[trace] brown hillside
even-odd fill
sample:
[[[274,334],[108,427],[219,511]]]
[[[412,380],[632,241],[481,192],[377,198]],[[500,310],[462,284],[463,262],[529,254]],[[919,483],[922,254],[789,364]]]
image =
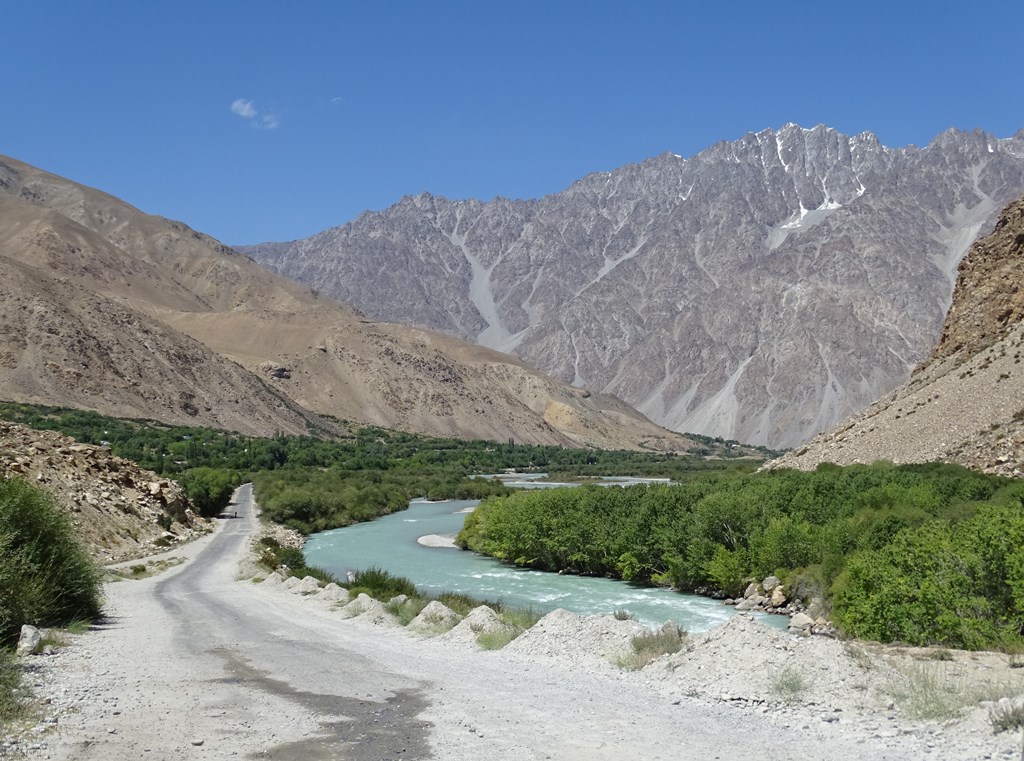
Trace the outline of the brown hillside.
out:
[[[620,401],[556,382],[509,356],[429,332],[364,320],[358,312],[260,268],[250,259],[180,223],[148,215],[104,193],[59,178],[12,159],[0,158],[0,262],[13,274],[0,288],[0,398],[92,408],[111,414],[208,425],[259,434],[332,427],[319,413],[356,422],[439,435],[580,446],[685,450],[691,441],[658,427]]]
[[[1008,206],[1003,212],[992,234],[978,241],[959,265],[957,282],[940,338],[929,359],[922,367],[960,352],[964,356],[970,356],[979,349],[1004,337],[1024,318],[1024,202],[1024,197]]]

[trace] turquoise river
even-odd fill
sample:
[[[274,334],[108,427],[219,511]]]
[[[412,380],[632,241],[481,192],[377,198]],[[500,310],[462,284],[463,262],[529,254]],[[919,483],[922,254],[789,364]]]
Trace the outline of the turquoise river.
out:
[[[452,535],[460,531],[466,512],[476,506],[477,501],[455,501],[431,502],[414,499],[407,510],[364,523],[311,535],[305,547],[307,563],[327,569],[343,579],[348,571],[375,566],[410,579],[422,590],[429,593],[455,592],[546,612],[559,607],[582,614],[609,614],[624,609],[651,627],[671,619],[692,632],[704,631],[733,616],[733,609],[715,600],[658,588],[638,587],[621,581],[521,569],[475,553],[449,548],[424,547],[416,542],[419,537],[433,534]],[[781,616],[764,616],[764,622],[784,627],[788,620]]]

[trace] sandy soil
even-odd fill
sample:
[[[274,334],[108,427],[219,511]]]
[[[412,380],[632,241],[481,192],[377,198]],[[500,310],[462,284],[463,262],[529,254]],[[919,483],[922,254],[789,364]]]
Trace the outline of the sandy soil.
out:
[[[633,673],[612,663],[628,648],[635,622],[552,613],[526,635],[499,652],[479,650],[469,637],[416,637],[373,614],[344,618],[344,607],[280,584],[235,579],[257,525],[244,486],[238,500],[240,519],[224,521],[216,534],[172,553],[187,560],[156,577],[108,585],[107,619],[54,655],[30,657],[30,682],[46,704],[44,718],[25,735],[18,748],[29,758],[125,761],[132,759],[466,759],[486,756],[501,759],[786,759],[1010,759],[1020,755],[1020,735],[993,734],[983,699],[1021,693],[1021,675],[997,655],[894,650],[789,636],[742,617],[689,641],[684,649]],[[972,692],[959,718],[942,722],[913,719],[893,688],[907,683],[914,665],[943,680],[943,693]]]

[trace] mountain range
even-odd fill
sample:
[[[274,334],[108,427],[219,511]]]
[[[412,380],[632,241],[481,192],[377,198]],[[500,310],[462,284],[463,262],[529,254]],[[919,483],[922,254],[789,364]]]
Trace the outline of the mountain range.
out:
[[[223,428],[251,434],[345,432],[351,422],[437,435],[563,445],[686,451],[695,442],[655,425],[620,400],[557,382],[512,357],[430,331],[376,322],[314,290],[264,270],[248,257],[181,223],[146,214],[116,198],[6,157],[0,157],[0,393],[7,400],[89,408],[113,415]]]
[[[990,230],[1001,207],[1024,193],[1024,131],[1003,139],[978,131],[947,130],[924,147],[887,148],[870,132],[849,137],[823,125],[808,130],[792,124],[714,145],[689,159],[666,153],[638,164],[588,175],[561,192],[533,200],[453,200],[423,193],[303,240],[239,248],[257,261],[379,319],[426,327],[511,353],[565,382],[616,395],[668,428],[778,447],[797,446],[899,386],[927,353],[940,332],[961,257],[979,234]]]
[[[991,234],[976,242],[960,264],[952,302],[936,345],[905,384],[847,421],[772,463],[772,467],[816,468],[822,462],[846,464],[884,459],[900,463],[939,460],[958,463],[986,472],[1015,477],[1024,477],[1024,236],[1024,197],[1007,206]]]

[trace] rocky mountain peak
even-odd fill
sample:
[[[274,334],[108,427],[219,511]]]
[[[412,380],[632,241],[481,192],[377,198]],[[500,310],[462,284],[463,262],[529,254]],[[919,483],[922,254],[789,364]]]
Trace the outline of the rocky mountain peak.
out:
[[[259,262],[356,306],[372,317],[431,327],[517,355],[562,380],[616,394],[667,427],[780,447],[797,445],[900,384],[935,341],[951,296],[958,262],[977,235],[990,229],[1001,206],[1024,192],[1024,140],[949,129],[924,148],[886,148],[871,132],[850,137],[822,124],[808,129],[791,124],[717,144],[685,160],[668,153],[609,172],[589,174],[563,191],[531,201],[437,202],[428,209],[401,204],[292,244],[245,248]]]

